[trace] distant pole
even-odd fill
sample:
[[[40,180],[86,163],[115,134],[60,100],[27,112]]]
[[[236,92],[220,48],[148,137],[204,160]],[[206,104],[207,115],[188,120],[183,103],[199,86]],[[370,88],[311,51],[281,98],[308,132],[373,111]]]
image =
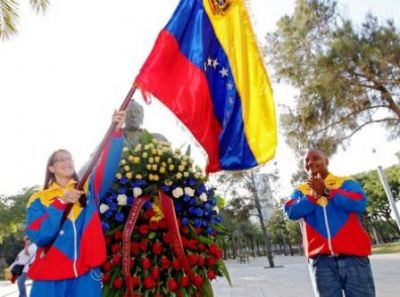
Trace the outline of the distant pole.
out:
[[[254,190],[255,205],[257,210],[264,239],[264,244],[266,248],[269,265],[270,268],[274,268],[275,264],[273,259],[271,241],[270,243],[268,232],[267,234],[267,229],[265,225],[260,200],[258,194],[258,192],[253,172],[251,170],[251,174],[252,186]]]
[[[400,231],[400,216],[392,193],[382,166],[378,166],[377,168],[380,179],[383,186],[390,205],[393,211],[397,225]]]

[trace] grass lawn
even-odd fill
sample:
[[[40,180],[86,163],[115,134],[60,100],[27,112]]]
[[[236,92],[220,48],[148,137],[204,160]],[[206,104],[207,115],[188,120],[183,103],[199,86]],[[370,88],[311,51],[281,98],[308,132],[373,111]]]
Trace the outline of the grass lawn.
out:
[[[374,245],[372,248],[372,254],[376,254],[391,253],[395,253],[400,252],[400,242],[392,242],[394,243],[390,243],[378,245]]]

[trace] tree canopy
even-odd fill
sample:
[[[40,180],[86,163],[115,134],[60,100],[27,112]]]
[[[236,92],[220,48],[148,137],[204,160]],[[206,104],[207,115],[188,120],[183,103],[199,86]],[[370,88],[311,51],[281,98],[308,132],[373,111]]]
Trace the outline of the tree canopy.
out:
[[[19,18],[18,9],[19,11],[20,1],[18,0],[0,0],[0,40],[7,39],[16,34],[18,30],[17,29],[17,23]],[[44,12],[47,8],[49,4],[49,0],[30,0],[31,7],[39,13]]]
[[[331,156],[340,144],[346,145],[351,137],[361,129],[373,123],[380,123],[386,127],[388,139],[397,139],[400,135],[400,99],[399,95],[400,69],[400,32],[391,19],[382,23],[374,16],[368,14],[360,28],[356,27],[352,21],[342,16],[337,8],[336,1],[330,0],[297,0],[293,16],[286,15],[278,21],[276,31],[267,35],[267,44],[265,50],[278,80],[282,80],[298,89],[299,93],[293,106],[286,105],[280,118],[287,143],[298,154],[303,154],[307,147],[319,147]]]

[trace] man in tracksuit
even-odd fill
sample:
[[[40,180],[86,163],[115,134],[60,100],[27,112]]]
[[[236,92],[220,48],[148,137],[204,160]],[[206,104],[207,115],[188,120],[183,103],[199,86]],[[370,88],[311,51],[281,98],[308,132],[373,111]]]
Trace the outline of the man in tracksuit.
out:
[[[308,181],[295,189],[285,207],[285,211],[289,218],[293,220],[302,219],[302,226],[304,250],[309,260],[311,271],[320,297],[341,297],[344,291],[345,296],[356,297],[366,297],[375,296],[375,288],[368,256],[371,254],[371,241],[360,221],[360,216],[365,210],[367,203],[367,198],[360,184],[349,178],[335,176],[328,171],[328,159],[323,151],[316,149],[312,149],[305,156],[305,169],[310,175]]]

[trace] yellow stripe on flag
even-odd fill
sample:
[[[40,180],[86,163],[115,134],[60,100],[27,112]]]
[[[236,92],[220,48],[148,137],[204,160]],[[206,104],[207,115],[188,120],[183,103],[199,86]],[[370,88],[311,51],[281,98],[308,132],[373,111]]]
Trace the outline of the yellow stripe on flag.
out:
[[[277,143],[277,133],[275,109],[271,85],[258,48],[251,25],[250,19],[243,0],[230,0],[230,5],[222,14],[218,14],[212,11],[210,4],[210,0],[203,0],[203,5],[212,24],[215,33],[228,58],[232,70],[235,83],[241,99],[242,104],[244,127],[247,140],[256,160],[260,164],[264,163],[274,157]]]

